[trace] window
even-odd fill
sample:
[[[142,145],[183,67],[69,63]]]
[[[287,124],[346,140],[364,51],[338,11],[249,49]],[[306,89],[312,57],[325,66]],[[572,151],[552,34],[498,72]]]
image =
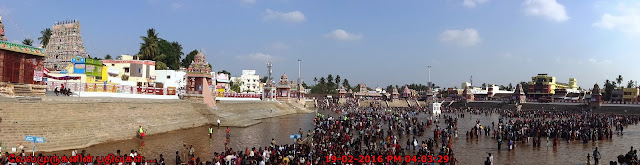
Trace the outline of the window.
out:
[[[115,64],[111,64],[111,66],[115,66]]]
[[[166,79],[170,79],[171,77],[172,76],[168,75],[167,74]]]
[[[124,69],[125,73],[129,73],[130,71],[129,72],[129,67],[125,67]]]

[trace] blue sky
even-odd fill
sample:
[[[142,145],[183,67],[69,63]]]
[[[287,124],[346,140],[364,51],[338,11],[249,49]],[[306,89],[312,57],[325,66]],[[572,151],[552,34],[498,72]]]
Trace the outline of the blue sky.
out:
[[[400,1],[378,0],[207,0],[180,1],[176,0],[90,1],[3,0],[0,4],[0,11],[8,40],[18,42],[26,38],[37,40],[42,29],[49,28],[57,21],[78,19],[82,27],[82,35],[87,52],[92,56],[135,54],[139,49],[140,37],[148,28],[155,28],[161,38],[181,43],[186,54],[193,49],[203,50],[215,70],[227,69],[236,77],[244,69],[255,69],[260,74],[265,74],[267,60],[273,62],[275,75],[286,73],[293,78],[297,77],[297,59],[302,59],[302,73],[304,81],[312,84],[313,77],[325,76],[330,73],[349,79],[350,84],[365,83],[369,86],[385,86],[390,84],[427,83],[427,65],[432,65],[432,80],[435,84],[449,87],[458,86],[472,76],[477,86],[481,83],[505,84],[527,81],[537,73],[547,73],[566,83],[570,77],[577,78],[580,86],[587,89],[597,82],[601,84],[606,79],[615,79],[619,73],[626,80],[640,80],[638,61],[640,61],[640,1],[515,0],[412,0]]]

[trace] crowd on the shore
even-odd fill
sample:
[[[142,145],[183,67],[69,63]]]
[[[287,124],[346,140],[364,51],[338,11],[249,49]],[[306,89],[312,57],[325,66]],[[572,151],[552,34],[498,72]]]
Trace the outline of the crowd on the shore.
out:
[[[498,150],[502,150],[503,143],[507,145],[505,150],[514,150],[518,143],[523,144],[531,143],[537,147],[545,145],[541,139],[546,139],[546,146],[555,146],[562,142],[572,143],[579,142],[585,143],[611,139],[614,133],[622,134],[625,126],[632,124],[637,124],[640,118],[636,116],[614,115],[610,114],[578,113],[538,110],[532,111],[514,111],[492,108],[468,108],[464,109],[448,108],[442,109],[445,114],[435,115],[422,115],[428,113],[427,107],[386,108],[379,105],[360,106],[360,100],[354,99],[346,99],[344,103],[336,100],[318,100],[317,104],[318,108],[330,112],[326,113],[317,113],[313,119],[314,129],[305,131],[300,128],[299,133],[302,137],[292,144],[279,144],[274,140],[266,147],[254,147],[234,148],[230,147],[230,132],[228,127],[224,151],[214,152],[211,157],[203,158],[196,157],[196,152],[193,146],[184,145],[182,150],[175,152],[175,162],[164,162],[165,157],[170,155],[160,155],[155,162],[159,164],[217,165],[221,164],[232,165],[256,164],[363,164],[358,162],[348,163],[341,161],[327,161],[331,156],[356,155],[423,155],[435,157],[444,156],[448,157],[448,162],[439,164],[458,164],[452,143],[457,139],[460,133],[465,133],[466,139],[470,140],[485,136],[495,139]],[[500,119],[484,126],[488,121],[476,120],[469,130],[458,130],[458,119],[466,118],[465,114],[491,115],[495,113],[501,115]],[[633,149],[622,158],[637,163],[637,152]],[[489,153],[484,164],[494,164],[493,156]],[[0,165],[6,164],[6,154],[0,160]],[[128,155],[135,156],[137,152],[132,150]],[[113,155],[121,155],[119,150]],[[595,150],[592,158],[596,158]]]

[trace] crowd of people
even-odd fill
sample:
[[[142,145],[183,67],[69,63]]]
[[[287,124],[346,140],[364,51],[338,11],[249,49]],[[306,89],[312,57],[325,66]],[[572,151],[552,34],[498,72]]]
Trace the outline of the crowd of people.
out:
[[[459,164],[454,151],[453,142],[458,138],[459,130],[458,126],[459,120],[467,118],[467,114],[485,115],[500,114],[498,121],[483,121],[476,119],[473,125],[463,127],[468,129],[459,131],[466,134],[466,140],[478,139],[482,136],[494,139],[498,150],[502,150],[503,142],[507,145],[505,150],[514,150],[517,144],[532,143],[536,148],[543,145],[542,139],[546,139],[546,146],[557,146],[561,142],[574,143],[578,142],[585,143],[611,139],[614,134],[622,134],[625,127],[631,124],[637,124],[640,118],[636,116],[588,113],[588,112],[577,113],[539,110],[515,111],[493,108],[443,108],[444,115],[428,115],[427,107],[383,107],[379,104],[362,107],[359,99],[348,99],[344,102],[326,99],[318,100],[316,104],[320,110],[313,119],[314,130],[298,130],[301,137],[291,144],[279,144],[273,139],[267,147],[254,147],[234,148],[230,146],[230,132],[228,127],[224,149],[207,158],[198,158],[193,146],[183,145],[182,151],[175,151],[175,164],[202,165],[224,165],[303,164],[363,164],[358,162],[328,161],[331,156],[356,155],[410,155],[440,157],[447,156],[448,161],[439,164]],[[633,149],[619,160],[637,163],[637,152]],[[597,162],[601,155],[597,149],[588,158]],[[494,158],[489,152],[484,164],[494,164]],[[160,155],[155,163],[164,165],[164,155]],[[0,161],[0,165],[6,164],[6,154]],[[136,156],[137,152],[132,150],[129,155]],[[113,155],[121,155],[119,150]]]

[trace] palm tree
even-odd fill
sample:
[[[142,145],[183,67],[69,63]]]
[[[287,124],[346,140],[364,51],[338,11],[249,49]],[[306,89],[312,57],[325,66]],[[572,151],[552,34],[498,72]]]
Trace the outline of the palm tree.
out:
[[[316,77],[315,76],[313,80],[315,84],[316,83],[317,85],[318,78]]]
[[[22,42],[23,46],[24,45],[32,46],[33,40],[29,39],[24,39]]]
[[[37,39],[40,40],[40,44],[42,44],[42,47],[45,48],[46,48],[49,42],[50,38],[52,34],[52,32],[50,28],[46,28],[46,29],[41,31],[42,36]]]
[[[620,86],[621,88],[622,86],[623,78],[620,74],[617,79],[616,77],[616,81]]]
[[[341,79],[339,75],[336,75],[335,79],[336,87],[337,89],[340,85]]]
[[[170,66],[168,66],[172,69],[177,70],[179,68],[181,61],[181,56],[185,54],[182,51],[183,48],[182,48],[181,44],[176,41],[174,41],[170,43],[174,49],[173,50],[175,51],[174,54],[175,55],[172,60],[173,64]]]
[[[154,31],[156,30],[152,28],[147,30],[147,36],[140,36],[140,37],[143,41],[140,45],[140,50],[139,52],[140,60],[153,60],[158,53],[159,48],[158,39],[159,41],[158,35],[159,34]]]

